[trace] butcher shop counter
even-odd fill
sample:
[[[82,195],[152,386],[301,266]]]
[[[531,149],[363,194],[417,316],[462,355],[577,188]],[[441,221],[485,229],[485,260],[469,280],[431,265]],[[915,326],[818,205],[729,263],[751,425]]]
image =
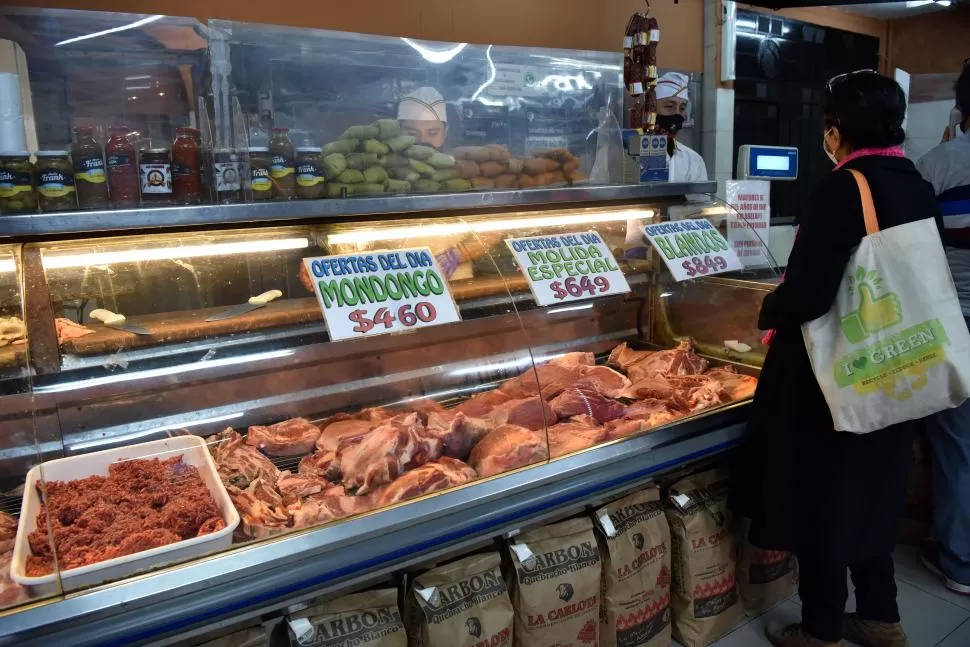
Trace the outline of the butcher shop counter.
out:
[[[741,269],[676,281],[656,253],[628,254],[627,227],[668,221],[671,206],[681,218],[734,218],[725,204],[689,202],[684,195],[714,188],[669,186],[587,193],[521,192],[531,204],[498,208],[435,196],[427,211],[374,218],[315,214],[248,226],[175,228],[85,239],[49,234],[16,246],[16,273],[23,278],[27,334],[27,390],[0,398],[10,432],[1,439],[7,527],[19,529],[3,589],[10,609],[0,623],[0,644],[138,644],[275,612],[311,595],[344,590],[569,510],[591,505],[658,475],[727,451],[738,443],[763,354],[756,323],[761,300],[770,290],[761,269]],[[363,302],[349,319],[357,330],[341,329],[333,309],[322,317],[323,289],[312,259],[380,259],[391,253],[425,262],[447,283],[457,322],[419,326],[409,310],[382,314]],[[603,269],[618,288],[578,281],[551,305],[543,305],[516,258],[514,239],[578,239],[603,245]],[[166,497],[124,498],[126,513],[104,512],[104,493],[132,487],[123,478],[162,481]],[[106,539],[129,514],[160,526],[118,545]],[[204,493],[167,508],[183,486]],[[48,490],[50,514],[37,495],[48,480],[63,482]],[[97,308],[124,316],[100,321],[92,315]],[[282,293],[267,303],[249,300],[273,290]],[[73,550],[80,536],[97,550]],[[413,324],[396,332],[394,316]],[[393,332],[367,335],[382,325]]]

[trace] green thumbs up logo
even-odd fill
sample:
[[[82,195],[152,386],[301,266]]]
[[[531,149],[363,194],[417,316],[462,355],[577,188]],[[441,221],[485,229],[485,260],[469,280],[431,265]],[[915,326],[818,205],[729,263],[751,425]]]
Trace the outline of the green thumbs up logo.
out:
[[[855,275],[850,277],[849,288],[851,294],[853,290],[853,284],[857,287],[860,298],[859,309],[844,316],[841,323],[843,332],[849,342],[854,343],[862,342],[872,334],[899,324],[903,322],[903,308],[896,293],[888,293],[876,298],[875,290],[881,287],[881,278],[876,271],[867,271],[861,266],[856,269]]]

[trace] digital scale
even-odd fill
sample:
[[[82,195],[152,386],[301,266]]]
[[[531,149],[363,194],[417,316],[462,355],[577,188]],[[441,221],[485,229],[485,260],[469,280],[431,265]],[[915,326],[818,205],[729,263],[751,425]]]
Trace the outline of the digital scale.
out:
[[[739,149],[738,163],[736,176],[738,180],[756,180],[789,181],[797,179],[798,175],[799,160],[798,149],[790,147],[743,145]]]

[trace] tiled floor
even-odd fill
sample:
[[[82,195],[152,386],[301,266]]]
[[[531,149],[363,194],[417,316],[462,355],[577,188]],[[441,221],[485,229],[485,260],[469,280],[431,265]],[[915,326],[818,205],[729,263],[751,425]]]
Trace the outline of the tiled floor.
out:
[[[895,555],[898,598],[903,625],[907,633],[911,647],[970,647],[970,597],[958,595],[950,592],[920,564],[919,551],[910,547],[899,547]],[[771,609],[757,618],[750,618],[724,637],[714,643],[711,647],[771,647],[764,635],[764,625],[786,624],[800,620],[800,605],[796,596]],[[847,610],[853,611],[855,603],[850,581],[849,585],[850,595]]]

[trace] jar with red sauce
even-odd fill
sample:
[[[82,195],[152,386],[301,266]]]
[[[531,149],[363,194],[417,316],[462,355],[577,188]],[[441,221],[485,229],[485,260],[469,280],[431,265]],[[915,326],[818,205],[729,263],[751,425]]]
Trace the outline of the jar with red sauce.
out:
[[[129,130],[127,126],[121,125],[116,125],[109,128],[109,136],[105,146],[106,163],[109,189],[111,203],[114,208],[133,208],[139,206],[139,191],[140,185],[138,163],[134,147],[128,138]]]
[[[172,147],[172,181],[173,201],[177,204],[200,204],[202,196],[202,171],[201,136],[197,129],[184,127],[176,129],[176,134]]]

